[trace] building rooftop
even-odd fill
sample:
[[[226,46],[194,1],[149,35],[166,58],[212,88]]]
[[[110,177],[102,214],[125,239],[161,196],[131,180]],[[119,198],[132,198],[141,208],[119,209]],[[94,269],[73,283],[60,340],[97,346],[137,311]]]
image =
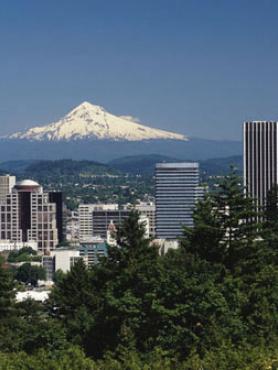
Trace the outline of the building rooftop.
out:
[[[156,164],[156,168],[197,168],[199,167],[199,163],[195,162],[179,162],[175,163],[158,163]]]
[[[21,186],[19,187],[26,186],[40,186],[37,182],[29,179],[25,179],[16,183],[16,186]]]

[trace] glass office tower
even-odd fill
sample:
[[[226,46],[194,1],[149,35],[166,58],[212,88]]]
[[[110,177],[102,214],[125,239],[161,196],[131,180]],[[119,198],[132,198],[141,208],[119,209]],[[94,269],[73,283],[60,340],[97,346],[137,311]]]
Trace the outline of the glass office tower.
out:
[[[260,207],[264,206],[268,192],[273,185],[278,183],[277,175],[278,177],[277,164],[278,166],[277,156],[277,121],[253,121],[251,122],[245,122],[243,127],[244,161],[244,184],[247,194],[257,200],[257,205]]]
[[[184,163],[160,163],[156,165],[155,180],[156,219],[156,238],[161,239],[176,239],[182,235],[182,227],[183,225],[191,227],[193,224],[192,214],[197,200],[202,196],[202,190],[199,185],[199,163],[192,163],[186,162]]]

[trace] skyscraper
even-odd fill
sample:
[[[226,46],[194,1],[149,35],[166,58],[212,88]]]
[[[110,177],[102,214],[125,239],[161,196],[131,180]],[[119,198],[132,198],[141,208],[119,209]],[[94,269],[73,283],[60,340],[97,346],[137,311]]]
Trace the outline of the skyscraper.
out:
[[[277,121],[253,121],[253,122],[244,122],[244,138],[243,142],[244,146],[244,184],[247,194],[257,200],[257,205],[262,207],[265,203],[267,193],[274,184],[278,184],[278,170],[277,147]]]
[[[199,167],[198,163],[192,163],[186,162],[184,163],[161,163],[156,165],[155,180],[155,184],[156,192],[155,196],[156,204],[156,237],[159,239],[176,239],[182,235],[182,227],[183,225],[191,227],[193,224],[192,214],[197,200],[201,195],[199,183]]]
[[[44,192],[42,187],[34,181],[30,180],[24,180],[17,183],[6,197],[6,200],[1,203],[0,208],[0,239],[16,243],[33,241],[37,242],[39,251],[46,252],[54,249],[57,245],[59,241],[59,234],[62,239],[62,230],[58,228],[62,227],[61,203],[60,205],[61,197],[57,192],[53,197],[48,193]]]

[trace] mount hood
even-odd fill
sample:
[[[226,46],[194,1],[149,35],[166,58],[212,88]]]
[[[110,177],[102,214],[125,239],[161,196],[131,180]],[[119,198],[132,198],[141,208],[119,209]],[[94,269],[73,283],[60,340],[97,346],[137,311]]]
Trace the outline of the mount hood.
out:
[[[127,116],[117,116],[108,112],[102,107],[87,102],[83,102],[58,121],[45,126],[35,127],[22,132],[17,132],[6,137],[9,139],[19,139],[35,141],[69,141],[86,139],[120,141],[135,141],[158,140],[171,140],[188,141],[187,137],[181,134],[149,127],[139,123],[131,117]]]

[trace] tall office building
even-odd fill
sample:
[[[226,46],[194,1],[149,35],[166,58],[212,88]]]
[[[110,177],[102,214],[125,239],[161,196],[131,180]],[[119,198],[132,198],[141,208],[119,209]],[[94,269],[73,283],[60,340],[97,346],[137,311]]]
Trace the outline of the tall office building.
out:
[[[79,240],[81,241],[85,241],[90,240],[93,236],[94,235],[93,228],[93,222],[92,215],[94,210],[117,210],[119,205],[115,204],[81,204],[78,209],[79,231]]]
[[[260,207],[265,204],[267,193],[274,184],[278,184],[277,136],[278,132],[277,126],[277,122],[273,121],[253,121],[253,122],[244,122],[244,136],[243,140],[244,148],[244,184],[247,194],[257,200],[257,205]]]
[[[5,175],[4,176],[0,176],[0,203],[6,200],[6,196],[10,193],[13,187],[15,186],[16,182],[16,178],[15,176]]]
[[[59,235],[62,240],[63,231],[62,227],[61,200],[61,195],[54,193],[53,197],[50,193],[44,192],[42,187],[34,181],[30,180],[24,180],[17,183],[6,197],[6,200],[1,203],[0,208],[0,236],[1,240],[8,240],[13,243],[35,241],[38,245],[38,250],[44,253],[54,249],[59,242]]]
[[[182,227],[183,225],[191,227],[193,224],[192,214],[197,200],[201,195],[199,183],[199,167],[198,163],[161,163],[156,165],[155,180],[156,219],[156,238],[161,239],[176,239],[182,235]]]

